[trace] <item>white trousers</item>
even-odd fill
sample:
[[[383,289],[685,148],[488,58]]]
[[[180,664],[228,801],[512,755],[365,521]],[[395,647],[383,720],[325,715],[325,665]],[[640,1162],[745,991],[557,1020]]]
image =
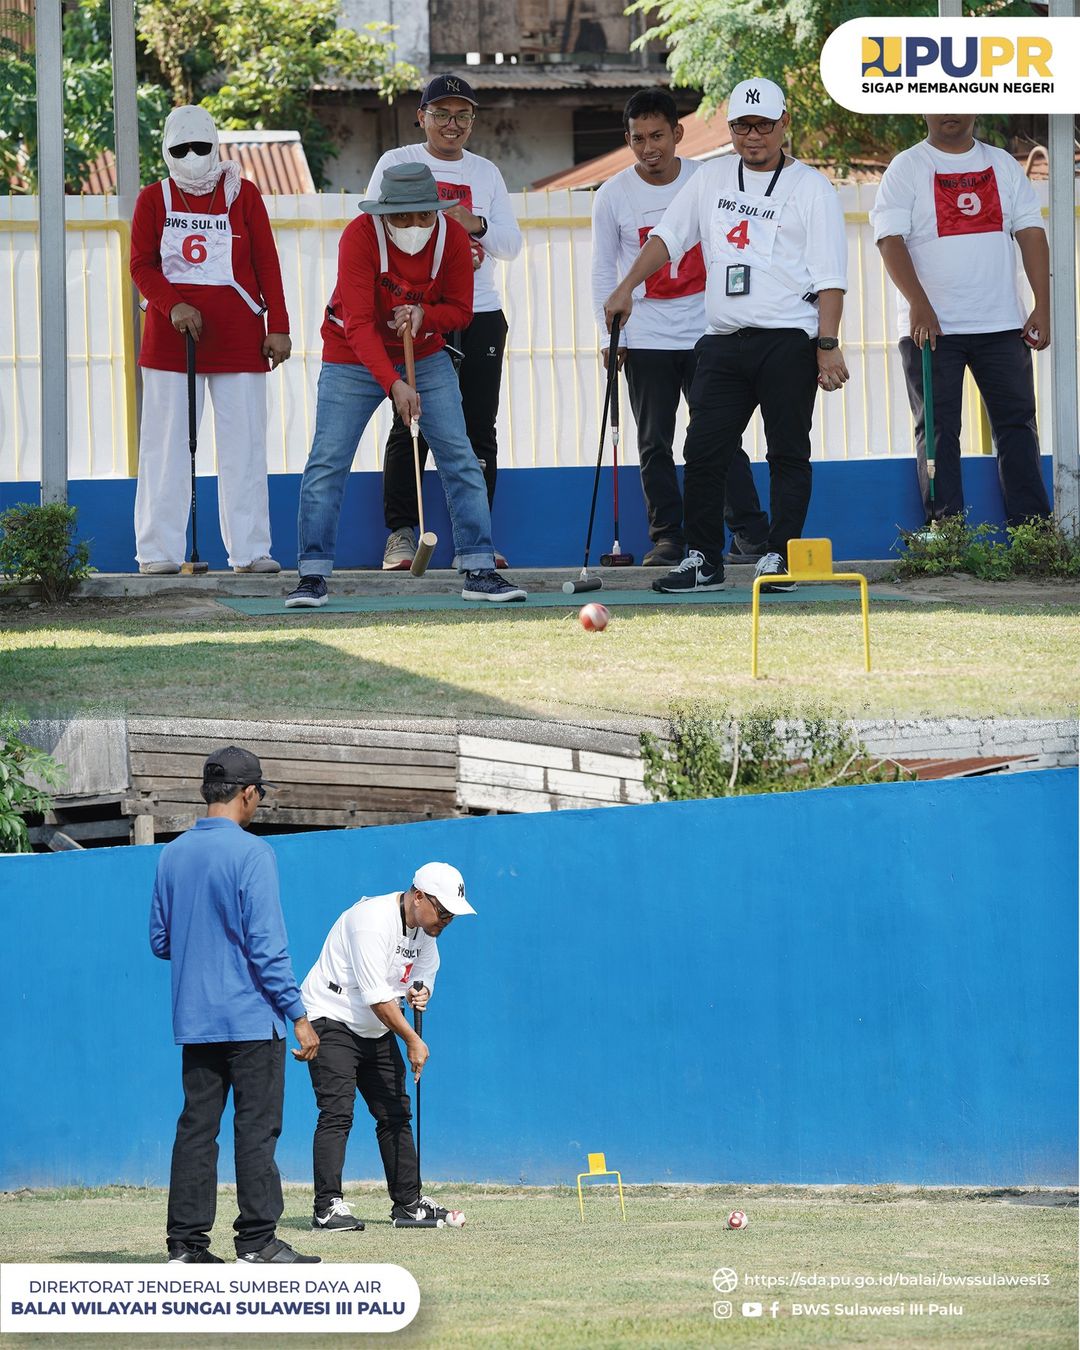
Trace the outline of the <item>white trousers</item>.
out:
[[[229,373],[196,376],[196,426],[200,425],[207,386],[212,400],[218,460],[218,495],[220,528],[230,566],[243,566],[271,553],[266,452],[266,375],[257,373]],[[138,562],[181,562],[187,557],[187,530],[191,496],[186,374],[144,368],[140,451],[134,519]],[[200,512],[200,554],[206,553],[206,516]],[[200,449],[196,467],[210,466],[209,451]]]

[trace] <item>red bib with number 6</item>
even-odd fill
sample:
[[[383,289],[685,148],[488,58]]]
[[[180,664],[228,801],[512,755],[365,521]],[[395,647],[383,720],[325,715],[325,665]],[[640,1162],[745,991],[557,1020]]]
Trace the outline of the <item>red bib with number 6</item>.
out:
[[[994,169],[989,167],[984,170],[956,174],[934,173],[934,197],[938,237],[942,237],[1003,231],[1003,213]]]
[[[233,268],[233,233],[228,212],[205,214],[176,209],[172,196],[170,179],[161,182],[166,214],[160,244],[162,273],[170,282],[187,285],[230,286],[240,294],[254,313],[261,314],[265,307],[256,302],[236,280]]]

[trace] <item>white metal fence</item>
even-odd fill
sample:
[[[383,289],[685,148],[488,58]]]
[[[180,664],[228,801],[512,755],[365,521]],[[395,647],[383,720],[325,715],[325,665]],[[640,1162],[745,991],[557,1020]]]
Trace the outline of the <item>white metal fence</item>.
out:
[[[590,299],[591,192],[518,193],[513,199],[526,241],[517,261],[496,266],[510,328],[499,425],[500,462],[510,468],[586,464],[595,460],[601,393],[599,338]],[[127,269],[128,233],[112,197],[68,198],[68,321],[69,475],[73,478],[128,476],[136,464],[135,387]],[[912,454],[911,422],[894,335],[894,297],[874,246],[867,217],[876,188],[860,184],[839,189],[847,220],[849,285],[842,336],[852,379],[841,394],[818,396],[814,430],[815,457],[837,459]],[[304,465],[313,430],[322,315],[334,283],[338,236],[357,210],[355,193],[266,198],[279,248],[294,342],[294,358],[267,379],[270,402],[268,461],[271,472],[298,472]],[[36,198],[0,198],[0,327],[0,481],[35,481],[40,475],[40,346]],[[386,403],[363,437],[354,467],[378,469],[390,417]],[[989,448],[976,393],[969,384],[965,414],[965,452]],[[209,417],[200,435],[199,470],[212,474],[216,455]],[[1042,353],[1035,359],[1039,402],[1049,407],[1049,359]],[[761,423],[756,417],[747,432],[746,447],[754,459],[765,454]],[[624,414],[626,458],[636,459],[633,420]],[[1049,454],[1050,418],[1042,417],[1043,450]]]

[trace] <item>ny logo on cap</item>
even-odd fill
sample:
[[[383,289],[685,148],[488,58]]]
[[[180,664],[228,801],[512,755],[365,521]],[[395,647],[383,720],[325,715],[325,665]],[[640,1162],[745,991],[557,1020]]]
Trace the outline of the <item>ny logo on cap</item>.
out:
[[[760,91],[753,89],[749,89],[746,93],[746,97],[747,103],[755,105],[760,103]]]
[[[460,882],[458,889],[458,897],[463,899],[465,895],[465,886],[463,882]]]
[[[451,92],[456,93],[460,92],[460,87],[459,83],[456,79],[447,77],[446,82],[447,89]]]

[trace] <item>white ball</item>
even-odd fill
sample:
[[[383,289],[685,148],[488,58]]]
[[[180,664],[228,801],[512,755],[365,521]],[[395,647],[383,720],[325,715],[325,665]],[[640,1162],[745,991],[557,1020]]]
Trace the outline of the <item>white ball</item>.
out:
[[[745,1229],[748,1225],[748,1218],[744,1211],[738,1210],[734,1210],[729,1215],[727,1221],[727,1227],[731,1230],[740,1230]]]
[[[579,620],[586,631],[599,632],[605,629],[610,619],[610,613],[606,606],[596,602],[584,605],[581,609],[579,615]]]

